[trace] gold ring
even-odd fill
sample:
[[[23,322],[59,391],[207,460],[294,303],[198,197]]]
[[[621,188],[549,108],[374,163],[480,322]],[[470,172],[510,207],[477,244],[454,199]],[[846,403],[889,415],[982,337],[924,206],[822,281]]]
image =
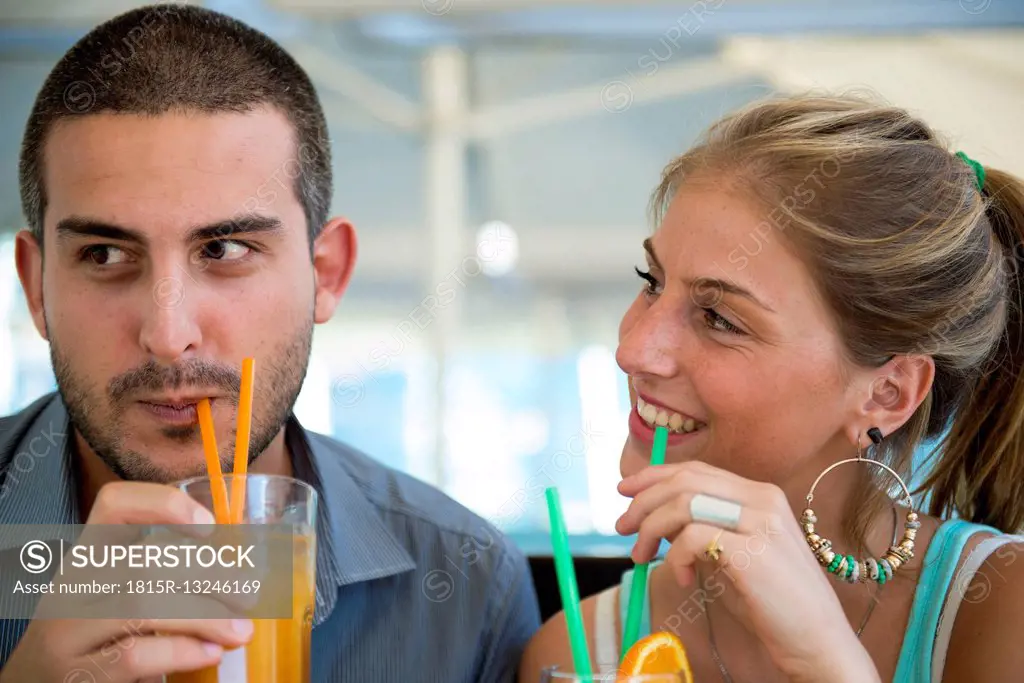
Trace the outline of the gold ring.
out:
[[[715,537],[707,546],[704,552],[705,559],[712,561],[717,561],[721,555],[719,554],[725,550],[718,543],[719,540],[724,532],[724,530],[719,530]]]

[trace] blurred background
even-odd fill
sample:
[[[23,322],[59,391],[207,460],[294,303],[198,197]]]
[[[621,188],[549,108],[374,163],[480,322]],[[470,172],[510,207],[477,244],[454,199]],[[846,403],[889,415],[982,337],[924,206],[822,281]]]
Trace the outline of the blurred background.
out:
[[[682,0],[671,2],[566,0],[209,0],[196,3],[233,15],[276,38],[303,64],[318,87],[327,113],[335,162],[334,213],[350,217],[362,241],[355,279],[332,323],[317,328],[310,370],[296,413],[308,428],[333,435],[441,489],[509,532],[529,553],[548,549],[543,487],[559,486],[578,554],[623,554],[630,546],[611,529],[625,502],[614,492],[629,406],[624,377],[614,361],[618,322],[640,287],[631,267],[643,263],[641,242],[650,230],[644,211],[664,163],[689,145],[706,125],[739,105],[773,93],[821,88],[867,90],[918,113],[949,135],[950,144],[987,164],[1024,174],[1024,1],[1015,0]],[[94,25],[140,3],[118,0],[0,0],[0,414],[13,413],[55,386],[47,348],[30,324],[13,265],[11,235],[23,225],[16,162],[26,119],[39,85],[62,53]]]

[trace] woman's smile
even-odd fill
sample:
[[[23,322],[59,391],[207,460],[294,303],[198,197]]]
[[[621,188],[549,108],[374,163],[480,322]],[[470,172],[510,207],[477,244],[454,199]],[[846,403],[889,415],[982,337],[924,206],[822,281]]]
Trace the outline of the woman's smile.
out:
[[[685,413],[677,412],[649,398],[645,398],[638,393],[628,421],[630,434],[646,445],[653,444],[655,428],[662,425],[668,429],[668,445],[673,446],[689,441],[703,434],[707,427],[706,423]]]

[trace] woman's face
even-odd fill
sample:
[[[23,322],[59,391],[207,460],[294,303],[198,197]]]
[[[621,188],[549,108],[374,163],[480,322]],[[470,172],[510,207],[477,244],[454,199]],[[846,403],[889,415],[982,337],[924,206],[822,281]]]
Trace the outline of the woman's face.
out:
[[[654,420],[671,426],[666,462],[701,460],[751,479],[781,484],[810,459],[825,452],[852,448],[841,432],[852,414],[853,394],[844,372],[840,340],[827,308],[818,295],[809,270],[785,244],[785,223],[772,223],[761,210],[735,193],[705,183],[682,186],[657,231],[646,243],[647,266],[642,289],[620,324],[617,362],[628,377],[633,408],[620,466],[623,477],[637,472],[649,462]]]

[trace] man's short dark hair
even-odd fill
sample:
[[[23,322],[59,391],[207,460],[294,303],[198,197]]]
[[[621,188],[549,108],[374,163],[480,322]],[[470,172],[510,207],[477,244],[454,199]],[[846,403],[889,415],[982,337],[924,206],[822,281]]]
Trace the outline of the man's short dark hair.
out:
[[[323,111],[308,75],[284,49],[266,35],[228,16],[195,6],[162,3],[131,10],[95,27],[66,53],[47,77],[29,117],[21,150],[19,176],[23,209],[31,231],[42,246],[43,221],[47,200],[43,168],[43,152],[46,138],[58,122],[100,112],[151,115],[180,111],[244,113],[262,105],[271,105],[284,114],[295,130],[296,154],[243,206],[238,213],[252,212],[273,192],[287,186],[289,179],[306,216],[310,245],[327,219],[332,195],[332,173],[327,126]]]

